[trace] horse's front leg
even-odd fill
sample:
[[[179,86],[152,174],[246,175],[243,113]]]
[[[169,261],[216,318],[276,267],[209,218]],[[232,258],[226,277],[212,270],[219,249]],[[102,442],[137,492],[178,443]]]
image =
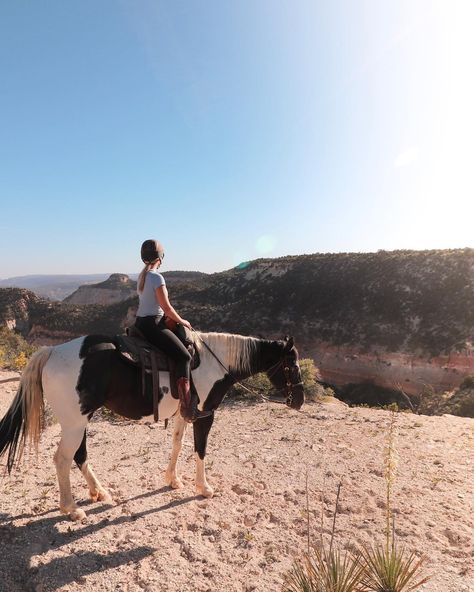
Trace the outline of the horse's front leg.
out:
[[[175,489],[179,489],[185,487],[177,474],[177,463],[180,452],[182,448],[182,442],[188,423],[183,419],[179,413],[175,415],[173,423],[173,443],[170,461],[165,474],[165,483]]]
[[[212,415],[197,420],[193,423],[195,455],[196,461],[196,481],[195,479],[196,492],[201,495],[209,498],[213,496],[214,492],[213,488],[208,483],[206,479],[204,459],[205,458],[208,435],[214,420],[214,412]]]

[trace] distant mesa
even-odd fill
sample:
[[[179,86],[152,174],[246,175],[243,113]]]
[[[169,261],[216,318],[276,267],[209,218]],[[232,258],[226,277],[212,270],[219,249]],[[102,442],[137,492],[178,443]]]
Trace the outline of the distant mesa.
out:
[[[114,273],[106,280],[96,284],[82,285],[74,292],[63,300],[65,303],[77,305],[109,305],[118,303],[127,300],[135,295],[137,283],[126,274]]]
[[[88,287],[95,287],[101,289],[110,289],[117,288],[121,289],[125,287],[125,288],[129,288],[136,289],[136,282],[130,279],[129,275],[119,273],[115,273],[110,275],[108,279],[102,282]]]

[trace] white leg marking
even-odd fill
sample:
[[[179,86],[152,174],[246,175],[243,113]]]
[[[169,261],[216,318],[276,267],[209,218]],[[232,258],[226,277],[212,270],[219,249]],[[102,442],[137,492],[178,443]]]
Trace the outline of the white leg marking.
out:
[[[77,507],[72,496],[70,481],[70,471],[74,455],[81,443],[83,435],[83,427],[79,429],[63,429],[62,436],[57,450],[54,456],[54,460],[56,467],[60,492],[60,511],[65,514],[69,514],[72,520],[82,520],[86,516],[85,512]]]
[[[209,485],[206,479],[205,470],[205,466],[204,459],[201,459],[197,453],[195,453],[196,465],[196,477],[195,481],[196,493],[205,497],[209,498],[213,496],[214,492],[213,488]]]
[[[165,483],[175,489],[183,488],[184,486],[177,474],[177,463],[180,452],[182,448],[182,442],[188,423],[178,414],[174,417],[173,432],[173,443],[170,461],[165,474]]]
[[[91,501],[102,501],[108,504],[113,504],[112,498],[108,492],[103,488],[92,469],[87,460],[86,460],[81,467],[81,471],[83,474],[89,487]]]

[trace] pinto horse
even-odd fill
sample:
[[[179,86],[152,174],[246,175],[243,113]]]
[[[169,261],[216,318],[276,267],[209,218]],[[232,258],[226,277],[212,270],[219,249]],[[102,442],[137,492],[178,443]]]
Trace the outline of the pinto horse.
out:
[[[61,438],[54,456],[60,492],[60,510],[74,520],[85,519],[85,512],[77,506],[71,494],[70,471],[73,459],[78,466],[87,482],[92,500],[113,503],[110,495],[101,485],[87,460],[86,427],[94,412],[103,406],[129,419],[139,419],[153,414],[152,398],[141,395],[141,369],[127,363],[113,347],[99,348],[97,344],[114,345],[114,338],[97,335],[89,335],[55,346],[45,347],[35,353],[22,374],[18,391],[10,408],[0,423],[0,457],[8,451],[7,466],[9,472],[22,455],[26,442],[38,446],[41,432],[44,401],[44,396],[61,426]],[[229,388],[238,381],[260,372],[265,372],[275,389],[286,390],[286,405],[298,410],[305,401],[297,353],[292,337],[275,341],[222,333],[195,333],[193,339],[200,357],[200,363],[192,372],[192,377],[199,399],[199,408],[213,412],[208,416],[200,418],[193,423],[196,466],[196,493],[212,498],[213,490],[206,480],[204,461],[208,435],[214,419],[214,414]],[[178,412],[179,401],[172,397],[168,372],[160,372],[161,396],[158,408],[160,420],[174,417],[173,444],[170,461],[165,474],[165,483],[173,488],[183,488],[176,468],[186,424]]]

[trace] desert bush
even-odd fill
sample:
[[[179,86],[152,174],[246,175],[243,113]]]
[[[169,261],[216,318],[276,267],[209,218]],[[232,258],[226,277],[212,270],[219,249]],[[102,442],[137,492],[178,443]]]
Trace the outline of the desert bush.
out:
[[[336,548],[331,548],[324,545],[313,547],[311,553],[306,553],[302,561],[297,560],[290,571],[285,577],[283,592],[355,592],[362,589],[361,584],[364,573],[364,567],[357,557],[347,551],[343,552]]]
[[[319,372],[312,359],[306,358],[300,360],[299,363],[301,370],[302,379],[304,383],[305,397],[309,400],[316,400],[328,396],[333,396],[334,394],[332,390],[323,386],[323,385],[318,382]]]
[[[427,384],[420,398],[420,403],[417,410],[419,414],[434,415],[448,414],[465,417],[474,417],[474,386],[470,386],[473,380],[473,376],[467,376],[458,388],[451,391],[437,392]]]
[[[25,352],[24,351],[20,351],[17,356],[13,359],[13,361],[11,365],[14,370],[20,371],[24,369],[28,362],[28,358]]]
[[[348,551],[341,552],[335,544],[336,523],[338,512],[338,506],[342,483],[341,481],[338,486],[335,504],[332,516],[332,526],[329,541],[325,541],[322,534],[323,526],[321,522],[321,536],[318,544],[310,546],[309,523],[309,504],[307,500],[308,532],[308,549],[302,560],[298,559],[294,562],[292,568],[284,577],[284,582],[282,592],[353,592],[362,591],[361,584],[364,573],[364,567],[359,558],[359,553],[352,553]],[[308,486],[306,482],[306,490],[308,499]]]
[[[461,390],[466,389],[470,389],[474,388],[474,375],[467,375],[463,380],[459,387]]]
[[[458,395],[459,401],[456,415],[474,418],[474,388],[470,387],[471,388],[463,388],[458,391]]]
[[[236,383],[229,392],[230,396],[251,400],[258,400],[260,395],[269,396],[274,394],[274,389],[270,381],[265,373],[259,373],[243,381],[243,385]],[[319,373],[312,359],[300,359],[299,363],[301,371],[302,380],[304,384],[305,395],[308,400],[315,400],[329,396],[334,396],[334,392],[330,388],[326,388],[317,381]]]
[[[270,381],[267,377],[265,373],[259,373],[247,379],[241,383],[237,383],[229,390],[229,396],[253,401],[258,400],[260,395],[269,396],[273,391],[273,387]]]
[[[427,576],[418,580],[417,575],[421,568],[424,562],[424,558],[419,558],[413,553],[407,553],[404,548],[399,548],[395,543],[391,544],[387,547],[382,545],[374,547],[365,547],[362,551],[362,563],[364,567],[364,574],[362,580],[363,590],[369,592],[408,592],[416,590],[429,579]]]
[[[118,424],[131,421],[130,419],[120,415],[120,414],[116,413],[109,409],[104,406],[100,408],[95,411],[92,420],[95,421],[107,421],[111,423]]]
[[[21,371],[26,365],[31,356],[37,348],[29,343],[19,334],[5,327],[1,327],[0,330],[0,368]]]

